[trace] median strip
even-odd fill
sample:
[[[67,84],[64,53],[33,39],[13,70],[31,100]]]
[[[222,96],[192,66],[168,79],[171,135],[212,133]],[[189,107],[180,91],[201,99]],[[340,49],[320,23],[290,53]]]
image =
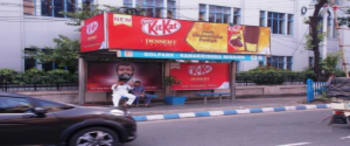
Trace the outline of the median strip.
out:
[[[266,113],[277,112],[292,111],[309,110],[322,109],[326,109],[330,108],[330,104],[320,104],[316,105],[302,105],[292,106],[272,107],[259,108],[243,109],[237,109],[229,110],[215,111],[197,112],[177,113],[166,114],[150,115],[137,116],[133,116],[134,120],[138,122],[150,121],[161,120],[182,119],[188,118],[207,117],[221,116],[230,115],[251,114],[253,113],[257,114],[258,113]]]

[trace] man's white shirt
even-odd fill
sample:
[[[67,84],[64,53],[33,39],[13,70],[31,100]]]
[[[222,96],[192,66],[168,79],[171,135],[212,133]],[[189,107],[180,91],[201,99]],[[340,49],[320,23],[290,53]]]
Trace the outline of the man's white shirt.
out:
[[[116,92],[121,93],[128,93],[130,89],[131,90],[132,89],[128,84],[120,85],[114,84],[112,87],[113,93],[118,93]]]

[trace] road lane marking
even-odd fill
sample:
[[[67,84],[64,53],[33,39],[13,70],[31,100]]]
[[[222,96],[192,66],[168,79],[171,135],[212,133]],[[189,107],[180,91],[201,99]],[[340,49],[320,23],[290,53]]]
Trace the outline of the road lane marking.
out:
[[[300,146],[312,144],[309,142],[300,142],[298,143],[292,143],[288,144],[278,145],[276,146]]]
[[[350,139],[350,136],[345,136],[347,137],[342,137],[339,139],[343,140]]]

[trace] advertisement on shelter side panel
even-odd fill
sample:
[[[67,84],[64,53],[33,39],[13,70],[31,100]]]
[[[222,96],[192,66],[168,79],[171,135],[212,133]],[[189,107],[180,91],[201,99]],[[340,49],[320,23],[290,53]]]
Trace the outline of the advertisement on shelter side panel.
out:
[[[104,48],[105,48],[104,23],[104,15],[102,14],[96,16],[91,18],[84,21],[84,24],[81,29],[81,52],[85,52],[98,50]]]

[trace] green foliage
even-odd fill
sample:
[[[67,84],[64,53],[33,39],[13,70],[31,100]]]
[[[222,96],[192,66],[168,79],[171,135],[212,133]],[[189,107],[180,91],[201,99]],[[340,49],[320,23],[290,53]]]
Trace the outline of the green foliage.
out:
[[[66,24],[76,26],[81,26],[81,22],[84,20],[92,17],[103,13],[103,11],[99,9],[97,5],[89,5],[91,6],[84,5],[82,9],[78,9],[74,12],[60,12],[65,15],[66,15],[71,18],[71,21]]]
[[[276,85],[281,84],[284,82],[283,77],[282,71],[275,69],[271,67],[267,67],[263,68],[259,68],[248,71],[251,75],[252,79],[253,82],[259,85]]]
[[[249,71],[237,73],[237,82],[252,82],[257,84],[258,85],[279,85],[284,83],[285,82],[304,82],[309,78],[315,80],[316,80],[316,75],[313,71],[309,70],[304,71],[300,72],[293,72],[284,70],[280,70],[270,67],[265,67],[261,68],[257,68]]]
[[[48,81],[49,83],[58,84],[70,82],[72,80],[71,77],[71,73],[70,75],[69,71],[60,69],[55,69],[57,70],[52,70],[47,72]]]
[[[43,50],[36,49],[38,50],[32,54],[30,55],[37,59],[38,59],[41,64],[47,63],[54,62],[58,65],[59,68],[63,68],[67,67],[71,72],[73,72],[77,71],[78,63],[78,54],[80,50],[80,44],[79,40],[73,40],[65,36],[61,35],[59,35],[59,37],[54,39],[55,44],[57,45],[53,48],[49,48],[49,47]]]
[[[21,78],[21,82],[19,83],[30,84],[42,84],[46,83],[48,78],[45,73],[44,71],[36,69],[37,68],[32,68],[34,69],[31,69],[22,74],[23,75],[19,78]]]
[[[78,74],[77,72],[73,73],[68,72],[70,71],[59,69],[53,70],[46,72],[33,68],[23,73],[19,73],[13,70],[7,69],[0,69],[0,83],[17,84],[23,85],[26,84],[53,84],[72,83],[77,83],[78,81]]]
[[[17,72],[13,70],[9,69],[0,69],[0,83],[13,83],[15,81],[17,74]]]
[[[344,71],[342,70],[336,69],[334,72],[335,76],[338,77],[345,77],[346,75]]]
[[[181,84],[181,81],[176,79],[174,76],[167,76],[166,78],[165,76],[164,82],[166,86],[169,86]]]
[[[337,67],[339,60],[339,53],[334,53],[336,54],[329,54],[321,63],[321,68],[326,74],[330,74],[335,73],[336,69],[337,71]]]

